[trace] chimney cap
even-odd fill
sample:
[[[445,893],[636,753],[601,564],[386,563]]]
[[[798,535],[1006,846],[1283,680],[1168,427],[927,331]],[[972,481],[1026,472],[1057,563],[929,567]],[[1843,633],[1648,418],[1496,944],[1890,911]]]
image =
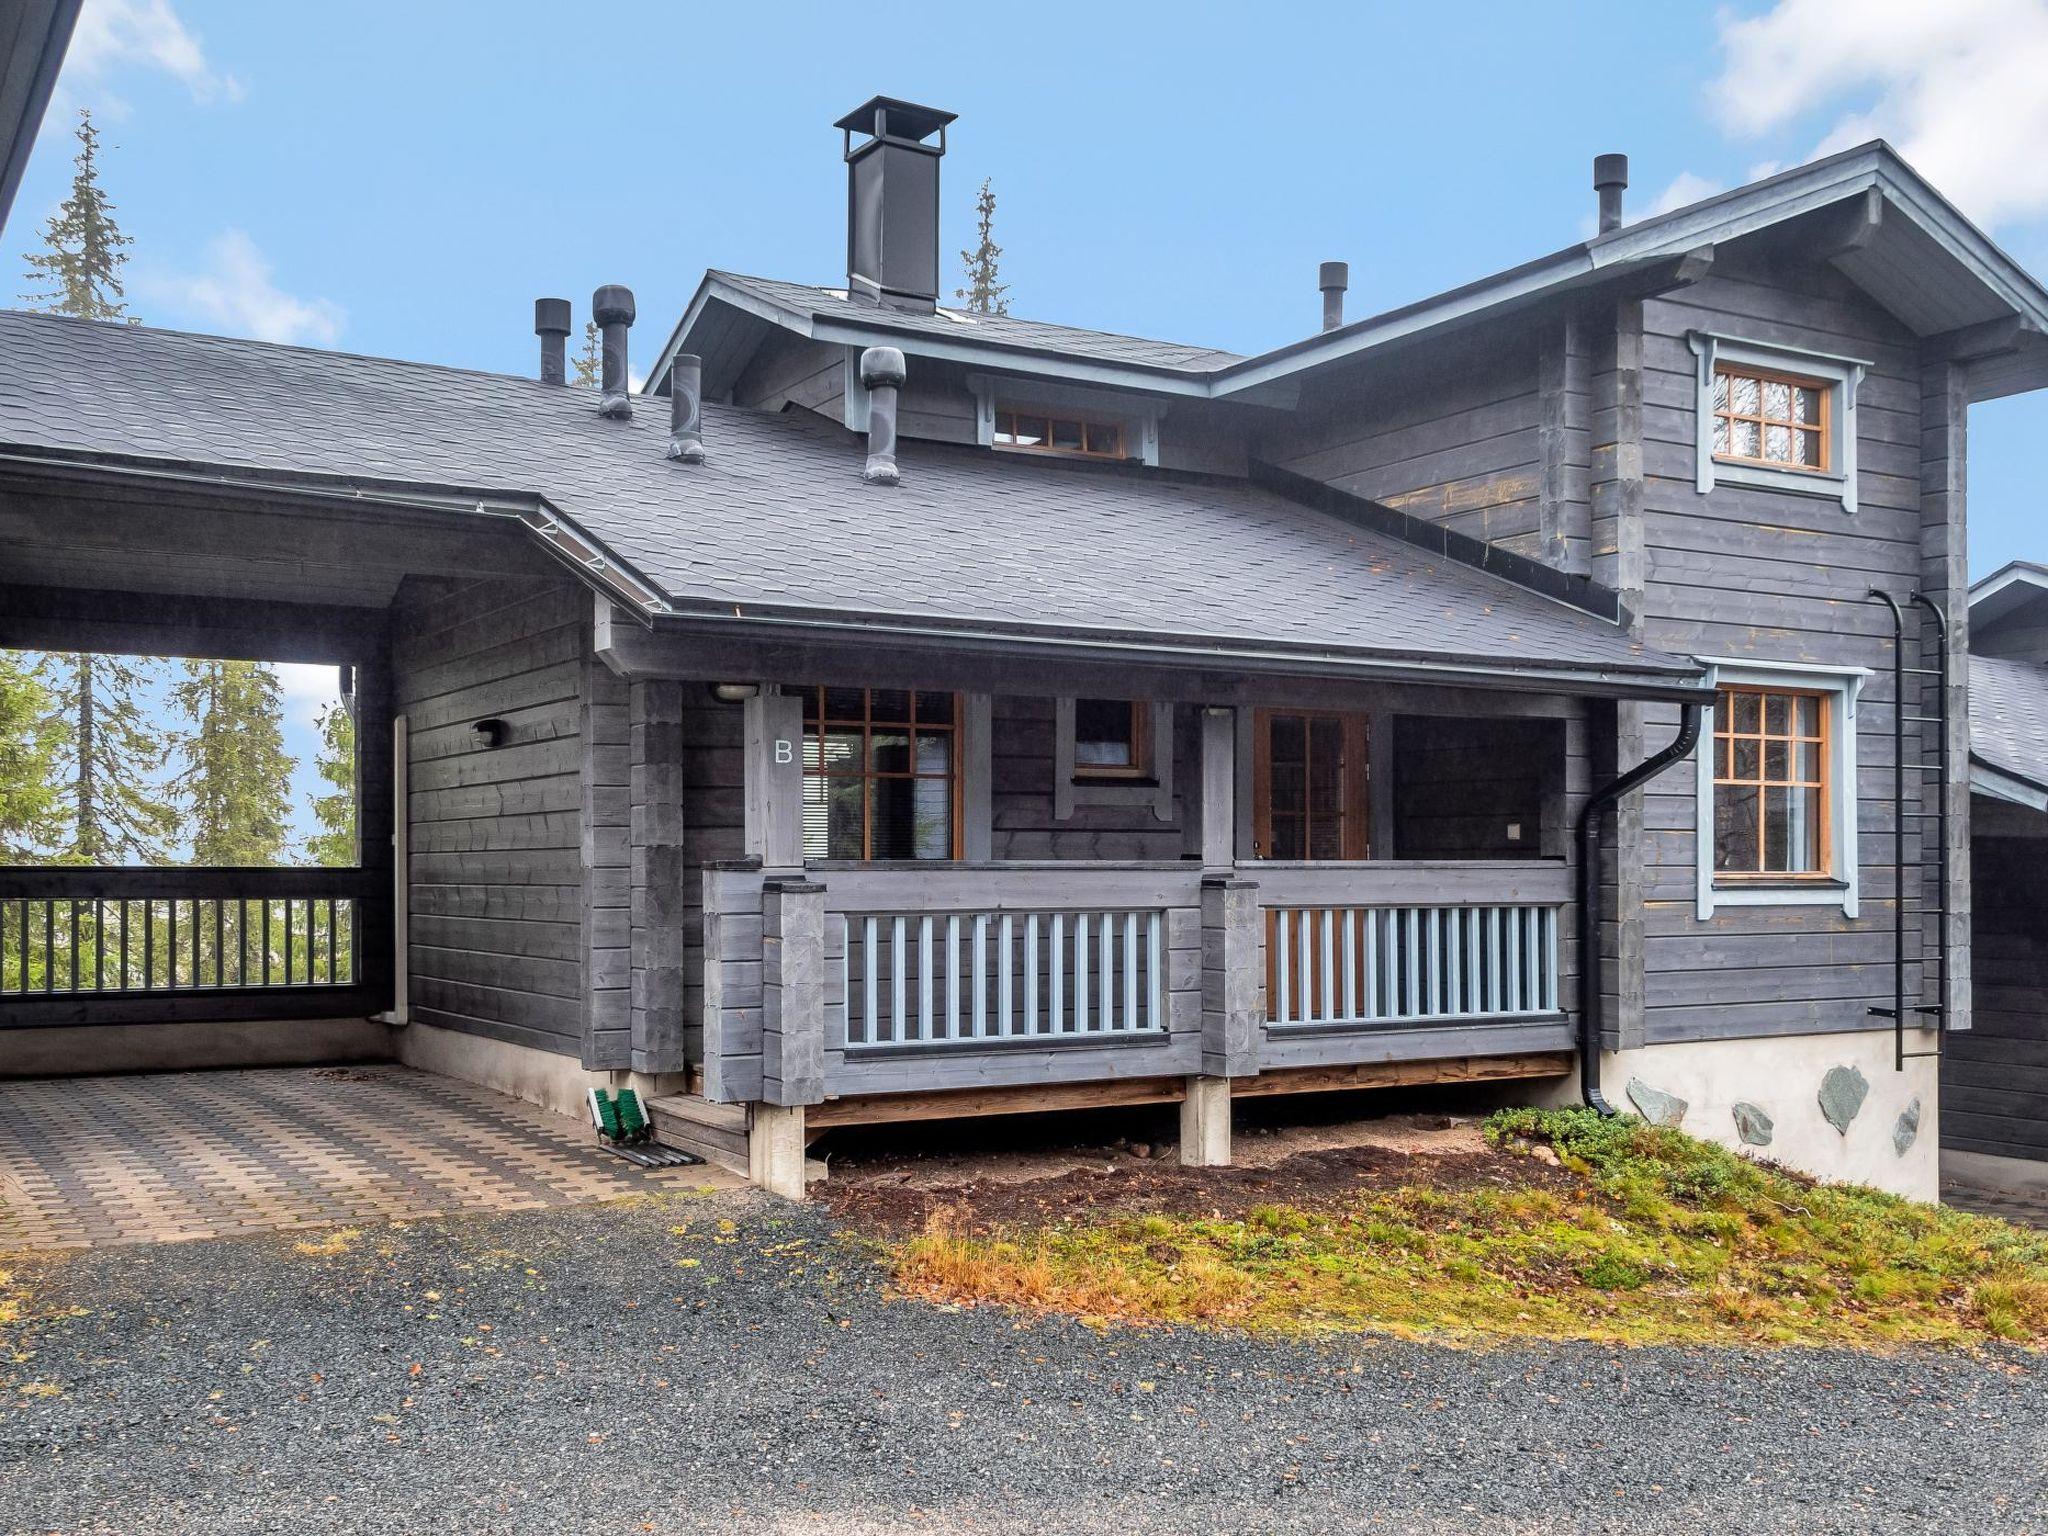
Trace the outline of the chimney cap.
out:
[[[925,140],[957,119],[957,114],[878,94],[833,124],[850,134],[857,132],[876,138],[888,138],[916,143]]]
[[[595,290],[592,301],[592,316],[600,326],[615,324],[631,325],[636,317],[634,297],[630,288],[620,285],[604,285]]]
[[[540,298],[535,301],[534,312],[534,329],[537,336],[558,335],[567,336],[572,330],[571,306],[569,300],[558,298]]]
[[[1625,188],[1629,185],[1629,164],[1627,155],[1619,153],[1598,154],[1594,159],[1593,184],[1596,190],[1612,187]]]
[[[1326,292],[1332,290],[1343,291],[1348,289],[1349,277],[1348,261],[1326,261],[1319,264],[1318,285],[1319,289]]]
[[[861,355],[859,372],[863,386],[870,388],[892,386],[900,387],[907,379],[907,369],[904,354],[899,348],[886,346],[876,346],[865,349]]]

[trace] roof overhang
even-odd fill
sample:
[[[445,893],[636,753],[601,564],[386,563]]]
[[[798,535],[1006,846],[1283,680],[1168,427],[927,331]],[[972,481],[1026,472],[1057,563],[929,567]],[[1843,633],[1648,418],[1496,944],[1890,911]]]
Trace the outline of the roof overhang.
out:
[[[1973,627],[1992,624],[2048,597],[2048,570],[2028,561],[2014,561],[1972,585],[1968,595],[1968,616]]]
[[[2027,777],[1996,766],[1972,753],[1970,761],[1970,786],[1973,792],[2042,812],[2048,812],[2048,785],[2042,785]]]
[[[0,227],[5,227],[81,9],[82,0],[16,0],[6,8],[0,27],[11,28],[9,35],[0,36]]]

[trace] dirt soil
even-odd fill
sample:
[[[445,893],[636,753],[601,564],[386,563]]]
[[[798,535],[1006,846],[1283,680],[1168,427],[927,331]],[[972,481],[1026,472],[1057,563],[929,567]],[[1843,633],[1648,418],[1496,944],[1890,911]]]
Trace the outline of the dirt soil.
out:
[[[1179,1166],[1173,1146],[1122,1143],[1106,1148],[1008,1148],[992,1152],[867,1158],[834,1164],[831,1178],[812,1190],[834,1216],[860,1231],[880,1236],[919,1232],[941,1210],[960,1233],[1067,1222],[1108,1213],[1240,1217],[1262,1204],[1324,1209],[1367,1191],[1421,1183],[1437,1188],[1578,1187],[1576,1178],[1539,1157],[1497,1151],[1486,1145],[1477,1120],[1432,1114],[1280,1128],[1238,1137],[1235,1168],[1192,1169]]]

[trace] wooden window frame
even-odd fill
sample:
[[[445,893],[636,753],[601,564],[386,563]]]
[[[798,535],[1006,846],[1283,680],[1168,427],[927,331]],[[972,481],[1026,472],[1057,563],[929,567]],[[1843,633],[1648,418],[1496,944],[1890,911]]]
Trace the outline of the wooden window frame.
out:
[[[815,775],[805,766],[802,779],[860,779],[862,783],[862,862],[876,862],[873,851],[873,783],[878,780],[895,781],[937,780],[943,777],[948,782],[949,828],[948,851],[944,859],[912,860],[927,863],[956,861],[962,858],[965,772],[962,756],[965,695],[945,689],[903,689],[910,697],[909,721],[881,720],[884,730],[901,726],[911,739],[911,761],[915,762],[915,740],[919,734],[946,735],[951,739],[947,773],[877,772],[870,767],[874,729],[873,688],[864,688],[861,720],[825,715],[825,685],[807,685],[804,689],[803,733],[807,746],[815,741],[821,766]],[[859,772],[835,772],[825,769],[824,741],[827,728],[860,728],[862,744]],[[946,694],[953,700],[951,722],[944,724],[924,724],[917,720],[919,696]]]
[[[1371,859],[1371,768],[1368,716],[1354,711],[1261,708],[1254,711],[1253,768],[1253,855],[1259,859],[1270,859],[1273,842],[1272,819],[1272,722],[1276,716],[1310,719],[1335,719],[1343,724],[1343,748],[1347,769],[1343,791],[1341,852],[1338,860],[1302,860],[1298,862],[1356,862]],[[1358,765],[1355,774],[1347,770],[1351,763]],[[1303,844],[1306,849],[1309,842],[1305,826]]]
[[[1078,756],[1079,745],[1078,726],[1075,743],[1076,756],[1072,774],[1074,781],[1106,781],[1117,782],[1150,781],[1155,777],[1151,721],[1152,701],[1132,699],[1122,701],[1108,700],[1127,704],[1131,718],[1130,734],[1132,762],[1128,765],[1083,763]],[[1076,698],[1077,709],[1081,700]]]
[[[1716,361],[1710,383],[1716,387],[1723,378],[1731,380],[1730,409],[1714,409],[1711,430],[1717,433],[1725,422],[1732,446],[1737,422],[1757,426],[1760,454],[1751,456],[1714,447],[1713,456],[1717,462],[1826,477],[1836,474],[1834,421],[1836,381],[1737,361]],[[1772,383],[1814,392],[1818,399],[1819,415],[1817,423],[1800,423],[1767,415],[1762,404],[1765,387]],[[1811,464],[1789,459],[1773,458],[1761,452],[1771,426],[1817,437],[1819,460]],[[1733,410],[1733,379],[1753,381],[1759,386],[1759,408],[1755,414]]]
[[[1000,403],[995,407],[993,447],[1000,451],[1089,459],[1104,462],[1123,462],[1127,457],[1128,431],[1122,419],[1079,412],[1068,409]],[[1015,437],[1015,419],[1021,416],[1034,418],[1045,423],[1044,440],[1036,445],[1004,440],[1006,418],[1011,423],[1009,435]],[[1052,440],[1054,423],[1073,425],[1079,430],[1082,446],[1077,448],[1055,446]],[[1114,431],[1116,440],[1113,451],[1096,451],[1087,447],[1090,428]]]
[[[1708,845],[1717,851],[1721,789],[1757,789],[1757,844],[1760,863],[1767,845],[1767,790],[1775,788],[1817,789],[1818,793],[1815,817],[1818,833],[1816,868],[1808,870],[1741,870],[1720,868],[1716,851],[1713,881],[1722,886],[1825,883],[1835,880],[1833,836],[1835,786],[1832,782],[1834,751],[1831,696],[1824,691],[1793,687],[1775,687],[1746,682],[1721,684],[1717,692],[1710,773],[1715,798],[1709,810],[1713,826]],[[1768,744],[1775,742],[1786,745],[1789,774],[1792,746],[1807,745],[1814,747],[1816,779],[1769,779],[1765,765]],[[1776,734],[1769,729],[1769,699],[1813,700],[1816,723],[1814,735],[1799,734],[1793,727],[1793,710],[1788,708],[1787,731]],[[1732,778],[1734,744],[1738,739],[1758,742],[1758,778]],[[1758,731],[1734,730],[1732,700],[1744,694],[1758,698]]]

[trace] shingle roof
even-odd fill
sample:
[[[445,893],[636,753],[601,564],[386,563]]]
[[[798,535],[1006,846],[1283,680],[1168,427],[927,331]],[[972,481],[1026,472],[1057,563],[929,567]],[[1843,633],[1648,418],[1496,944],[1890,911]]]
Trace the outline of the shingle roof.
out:
[[[1971,754],[1993,767],[2048,791],[2048,667],[2017,659],[1972,655],[1969,660],[1969,682]]]
[[[990,346],[1055,353],[1130,366],[1206,373],[1238,361],[1241,355],[1218,349],[1135,337],[1002,315],[979,315],[945,307],[931,314],[892,310],[853,301],[841,290],[715,270],[706,275],[790,312],[927,335],[949,341],[970,341]]]
[[[665,460],[667,402],[644,398],[630,423],[599,418],[591,392],[518,378],[253,342],[0,312],[0,444],[9,449],[543,497],[686,611],[847,614],[988,628],[1010,636],[1171,637],[1176,643],[1310,654],[1342,662],[1399,657],[1690,681],[1692,664],[1642,648],[1613,625],[1492,576],[1243,483],[1118,467],[1068,467],[975,449],[906,442],[900,487],[863,485],[861,439],[815,416],[706,405],[707,463],[689,468]]]

